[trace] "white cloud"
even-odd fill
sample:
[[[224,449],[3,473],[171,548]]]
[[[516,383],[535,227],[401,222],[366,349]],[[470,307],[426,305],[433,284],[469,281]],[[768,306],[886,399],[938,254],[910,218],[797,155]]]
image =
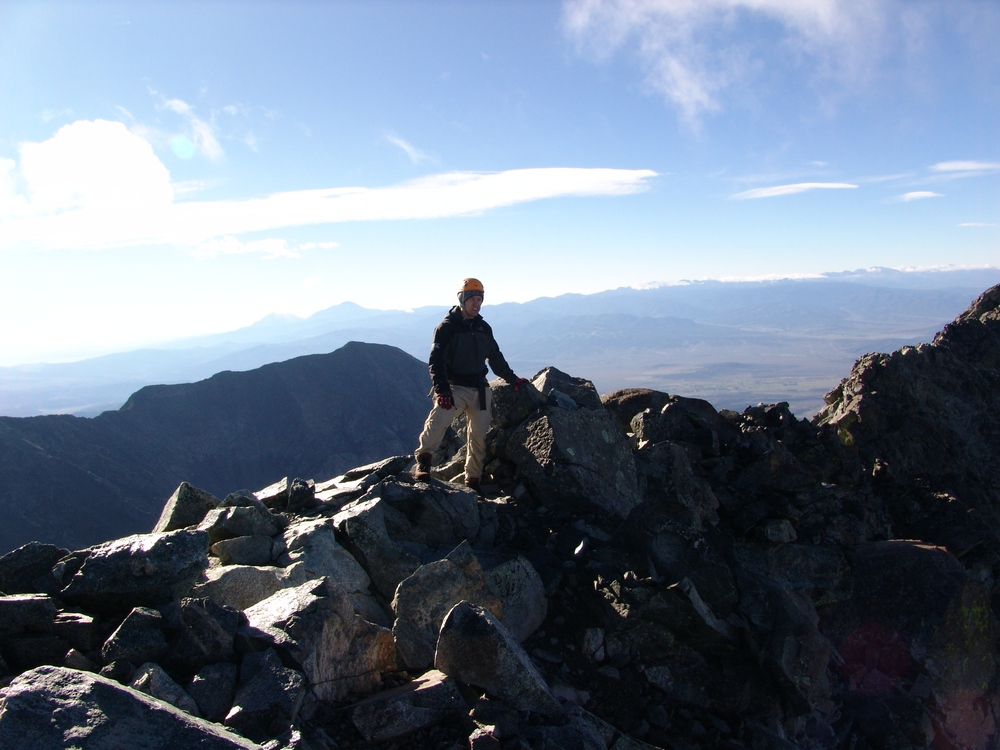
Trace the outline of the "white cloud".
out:
[[[912,191],[896,197],[896,202],[908,202],[944,196],[942,194],[930,191]]]
[[[22,211],[0,221],[0,248],[79,249],[159,244],[172,244],[196,249],[199,254],[210,257],[243,252],[262,252],[268,257],[286,257],[299,250],[273,244],[261,245],[232,239],[249,232],[266,232],[288,227],[356,221],[386,221],[470,216],[501,207],[548,198],[578,196],[623,195],[644,191],[656,173],[650,170],[582,168],[534,168],[492,173],[444,173],[384,188],[344,187],[284,192],[257,199],[175,202],[168,172],[148,144],[120,123],[80,121],[64,127],[48,142],[22,144],[21,170],[28,188],[27,196],[7,193],[7,205],[23,205]]]
[[[977,173],[990,172],[1000,170],[1000,163],[996,162],[976,161],[948,161],[935,164],[930,167],[931,171],[949,173]]]
[[[762,188],[757,188],[741,192],[731,196],[733,199],[742,200],[774,197],[794,194],[821,189],[856,189],[858,185],[849,183],[821,182],[806,182]]]
[[[191,129],[191,139],[197,149],[211,160],[216,161],[224,157],[224,152],[214,132],[212,125],[195,114],[192,106],[180,99],[164,100],[164,106],[174,112],[181,115],[188,123]]]
[[[813,76],[851,84],[863,79],[880,47],[873,42],[883,32],[888,3],[869,0],[565,0],[562,18],[567,35],[577,42],[579,49],[603,60],[625,47],[636,53],[649,85],[678,108],[682,120],[696,129],[703,114],[722,110],[722,92],[746,81],[761,67],[763,59],[775,53],[786,55],[788,67],[798,67],[808,60]],[[780,37],[772,36],[776,27]]]
[[[413,146],[408,142],[400,137],[392,133],[389,133],[385,136],[387,141],[403,150],[407,155],[413,164],[417,164],[429,161],[433,161],[430,156]]]
[[[976,222],[966,222],[958,224],[959,227],[984,228],[990,228],[1000,226],[996,223]]]

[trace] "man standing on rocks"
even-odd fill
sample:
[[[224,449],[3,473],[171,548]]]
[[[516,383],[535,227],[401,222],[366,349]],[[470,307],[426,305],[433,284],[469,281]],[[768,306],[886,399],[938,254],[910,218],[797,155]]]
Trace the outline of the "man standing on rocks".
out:
[[[477,278],[465,278],[458,293],[459,304],[451,309],[442,322],[435,328],[429,363],[429,369],[433,386],[434,403],[425,423],[415,455],[417,462],[412,474],[417,481],[429,479],[433,454],[456,415],[464,411],[468,421],[465,472],[465,484],[479,493],[485,454],[485,437],[490,424],[492,396],[487,381],[487,361],[494,372],[519,390],[526,380],[515,375],[497,345],[491,328],[479,314],[484,294],[483,285]]]

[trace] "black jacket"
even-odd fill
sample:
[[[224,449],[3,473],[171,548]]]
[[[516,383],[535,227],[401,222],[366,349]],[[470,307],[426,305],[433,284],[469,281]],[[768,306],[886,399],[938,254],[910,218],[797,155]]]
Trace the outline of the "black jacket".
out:
[[[429,363],[429,369],[435,393],[442,394],[451,392],[451,384],[469,387],[478,387],[487,382],[487,360],[494,373],[513,384],[517,379],[497,345],[491,328],[480,315],[470,320],[463,318],[460,307],[455,305],[435,329]]]

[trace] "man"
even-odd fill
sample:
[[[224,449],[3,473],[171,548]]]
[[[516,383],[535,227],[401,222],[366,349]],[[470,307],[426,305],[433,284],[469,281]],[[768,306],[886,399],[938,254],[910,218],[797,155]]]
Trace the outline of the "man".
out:
[[[487,381],[487,361],[494,372],[519,390],[526,380],[515,375],[497,345],[490,327],[479,314],[484,294],[483,284],[475,278],[465,278],[458,293],[459,304],[451,309],[442,322],[435,328],[429,363],[429,368],[433,386],[434,403],[425,423],[415,455],[417,463],[413,472],[415,480],[429,479],[433,454],[456,415],[464,411],[468,420],[465,472],[465,484],[479,493],[485,454],[485,437],[491,421],[491,394]]]

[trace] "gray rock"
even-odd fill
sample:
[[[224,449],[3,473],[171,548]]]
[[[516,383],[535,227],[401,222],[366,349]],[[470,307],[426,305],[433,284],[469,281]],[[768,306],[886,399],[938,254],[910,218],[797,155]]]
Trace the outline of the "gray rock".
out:
[[[556,391],[569,397],[576,407],[594,410],[604,410],[601,398],[592,382],[581,378],[571,376],[550,365],[542,370],[532,378],[531,383],[541,394],[547,397]]]
[[[491,427],[502,431],[519,424],[535,413],[545,402],[545,397],[530,383],[518,391],[501,379],[496,379],[489,382],[492,394],[492,414]]]
[[[345,506],[333,518],[335,527],[349,540],[349,551],[371,576],[372,586],[387,599],[391,599],[399,583],[413,573],[421,564],[420,559],[405,550],[390,538],[386,525],[386,508],[393,510],[379,496],[366,496]]]
[[[193,716],[201,716],[198,707],[194,700],[158,665],[154,663],[145,663],[138,668],[131,681],[130,687],[167,703]]]
[[[630,432],[632,418],[649,408],[654,412],[659,412],[671,397],[667,393],[660,391],[643,388],[627,388],[614,391],[601,396],[601,402],[604,407],[613,417],[624,432]]]
[[[92,547],[79,553],[83,560],[82,566],[71,576],[61,592],[61,599],[95,612],[126,611],[138,606],[155,606],[177,599],[186,594],[207,565],[208,534],[203,531],[182,529],[161,534],[134,535]]]
[[[707,480],[695,474],[688,449],[685,445],[669,441],[646,443],[637,451],[637,467],[646,484],[646,497],[663,504],[668,502],[687,512],[686,525],[699,530],[704,522],[717,523],[719,502]],[[679,519],[682,514],[675,512]]]
[[[215,722],[222,722],[229,712],[233,704],[239,669],[236,664],[228,662],[220,662],[203,667],[187,686],[186,691],[195,700],[203,717]]]
[[[159,661],[167,651],[167,641],[162,629],[163,619],[159,611],[143,607],[133,609],[104,644],[101,650],[101,655],[105,663],[117,660],[125,660],[135,664]]]
[[[490,588],[479,563],[467,541],[463,542],[444,559],[423,565],[398,585],[392,605],[396,618],[392,630],[399,656],[405,666],[412,671],[424,670],[433,664],[438,634],[445,616],[458,602],[465,601],[487,609],[497,617],[502,616],[502,606],[498,597]]]
[[[49,544],[43,544],[36,541],[24,545],[0,557],[0,591],[8,595],[25,593],[49,593],[38,588],[36,582],[39,578],[48,576],[51,570],[60,559],[69,554],[68,550]]]
[[[211,546],[211,552],[219,558],[223,565],[268,565],[271,561],[273,538],[267,535],[252,535],[220,540]]]
[[[50,629],[57,616],[57,605],[55,600],[50,596],[39,594],[15,594],[6,596],[0,596],[0,634],[13,634],[22,633],[29,630],[37,631]]]
[[[67,640],[51,633],[23,633],[15,635],[4,635],[0,641],[2,648],[2,656],[8,667],[15,672],[19,672],[43,665],[62,665],[71,647]]]
[[[624,519],[640,501],[637,474],[633,455],[626,439],[607,412],[587,410],[569,411],[553,409],[516,427],[504,447],[506,457],[518,466],[521,476],[533,494],[571,509],[579,509],[585,503]]]
[[[286,580],[290,571],[270,566],[231,565],[222,567],[210,568],[204,572],[203,578],[191,588],[192,597],[205,597],[238,610],[244,610],[267,598],[277,591],[290,585]]]
[[[208,533],[212,545],[222,540],[236,537],[262,535],[272,537],[280,531],[280,526],[275,517],[259,500],[256,505],[225,506],[216,508],[208,512],[197,528]],[[228,498],[228,502],[235,502]]]
[[[356,704],[349,709],[351,721],[368,743],[373,744],[400,740],[420,729],[434,725],[445,719],[464,712],[466,707],[455,681],[440,671],[431,670],[400,687],[382,692],[371,698]]]
[[[169,633],[169,654],[160,662],[176,674],[192,675],[208,664],[233,659],[236,633],[245,619],[242,613],[206,598],[186,598],[162,608]]]
[[[224,719],[225,725],[258,742],[263,742],[286,731],[295,720],[302,705],[306,692],[306,682],[304,676],[298,671],[284,667],[273,648],[263,652],[246,655],[240,668],[240,683],[235,695],[232,708]]]
[[[136,666],[130,662],[123,660],[118,660],[105,665],[100,671],[101,676],[123,685],[128,685],[131,681],[136,671]]]
[[[49,629],[52,633],[65,639],[76,649],[82,652],[88,652],[98,645],[99,637],[97,625],[93,617],[82,613],[70,612],[59,612]]]
[[[202,522],[208,512],[219,505],[219,500],[209,493],[194,487],[183,481],[167,501],[162,510],[159,518],[153,529],[153,533],[161,533],[198,525]]]
[[[486,571],[486,582],[492,592],[500,599],[502,610],[499,619],[518,642],[522,643],[539,628],[547,615],[548,605],[544,584],[534,567],[523,555],[518,555]]]
[[[387,529],[391,538],[398,542],[412,542],[432,546],[455,545],[463,540],[475,538],[479,531],[479,512],[476,492],[462,485],[440,482],[417,485],[389,478],[372,489],[371,495],[377,495],[399,513],[387,515]]]
[[[434,667],[461,682],[477,686],[515,708],[552,716],[562,715],[563,711],[527,654],[512,636],[492,614],[465,601],[456,605],[448,614],[440,630]]]
[[[326,577],[334,581],[348,593],[356,612],[370,621],[383,625],[389,625],[389,619],[370,593],[369,587],[371,582],[368,575],[354,557],[336,541],[333,523],[325,518],[303,520],[289,525],[283,533],[283,540],[287,551],[278,560],[279,565],[288,566],[288,580],[291,585],[298,585],[309,580]]]
[[[73,669],[97,673],[100,669],[99,665],[94,662],[85,655],[72,647],[66,654],[63,660],[62,666]]]
[[[7,689],[0,714],[0,747],[40,750],[61,750],[68,747],[91,748],[143,748],[147,750],[171,750],[190,747],[202,750],[255,750],[256,745],[211,723],[187,714],[163,702],[99,676],[75,670],[57,667],[40,667],[16,677]]]
[[[250,651],[272,647],[277,649],[301,667],[320,700],[340,700],[351,692],[362,693],[372,690],[381,680],[381,673],[395,670],[395,650],[390,631],[367,622],[356,615],[345,592],[327,579],[318,579],[294,588],[282,590],[245,611],[248,623],[239,633]]]

